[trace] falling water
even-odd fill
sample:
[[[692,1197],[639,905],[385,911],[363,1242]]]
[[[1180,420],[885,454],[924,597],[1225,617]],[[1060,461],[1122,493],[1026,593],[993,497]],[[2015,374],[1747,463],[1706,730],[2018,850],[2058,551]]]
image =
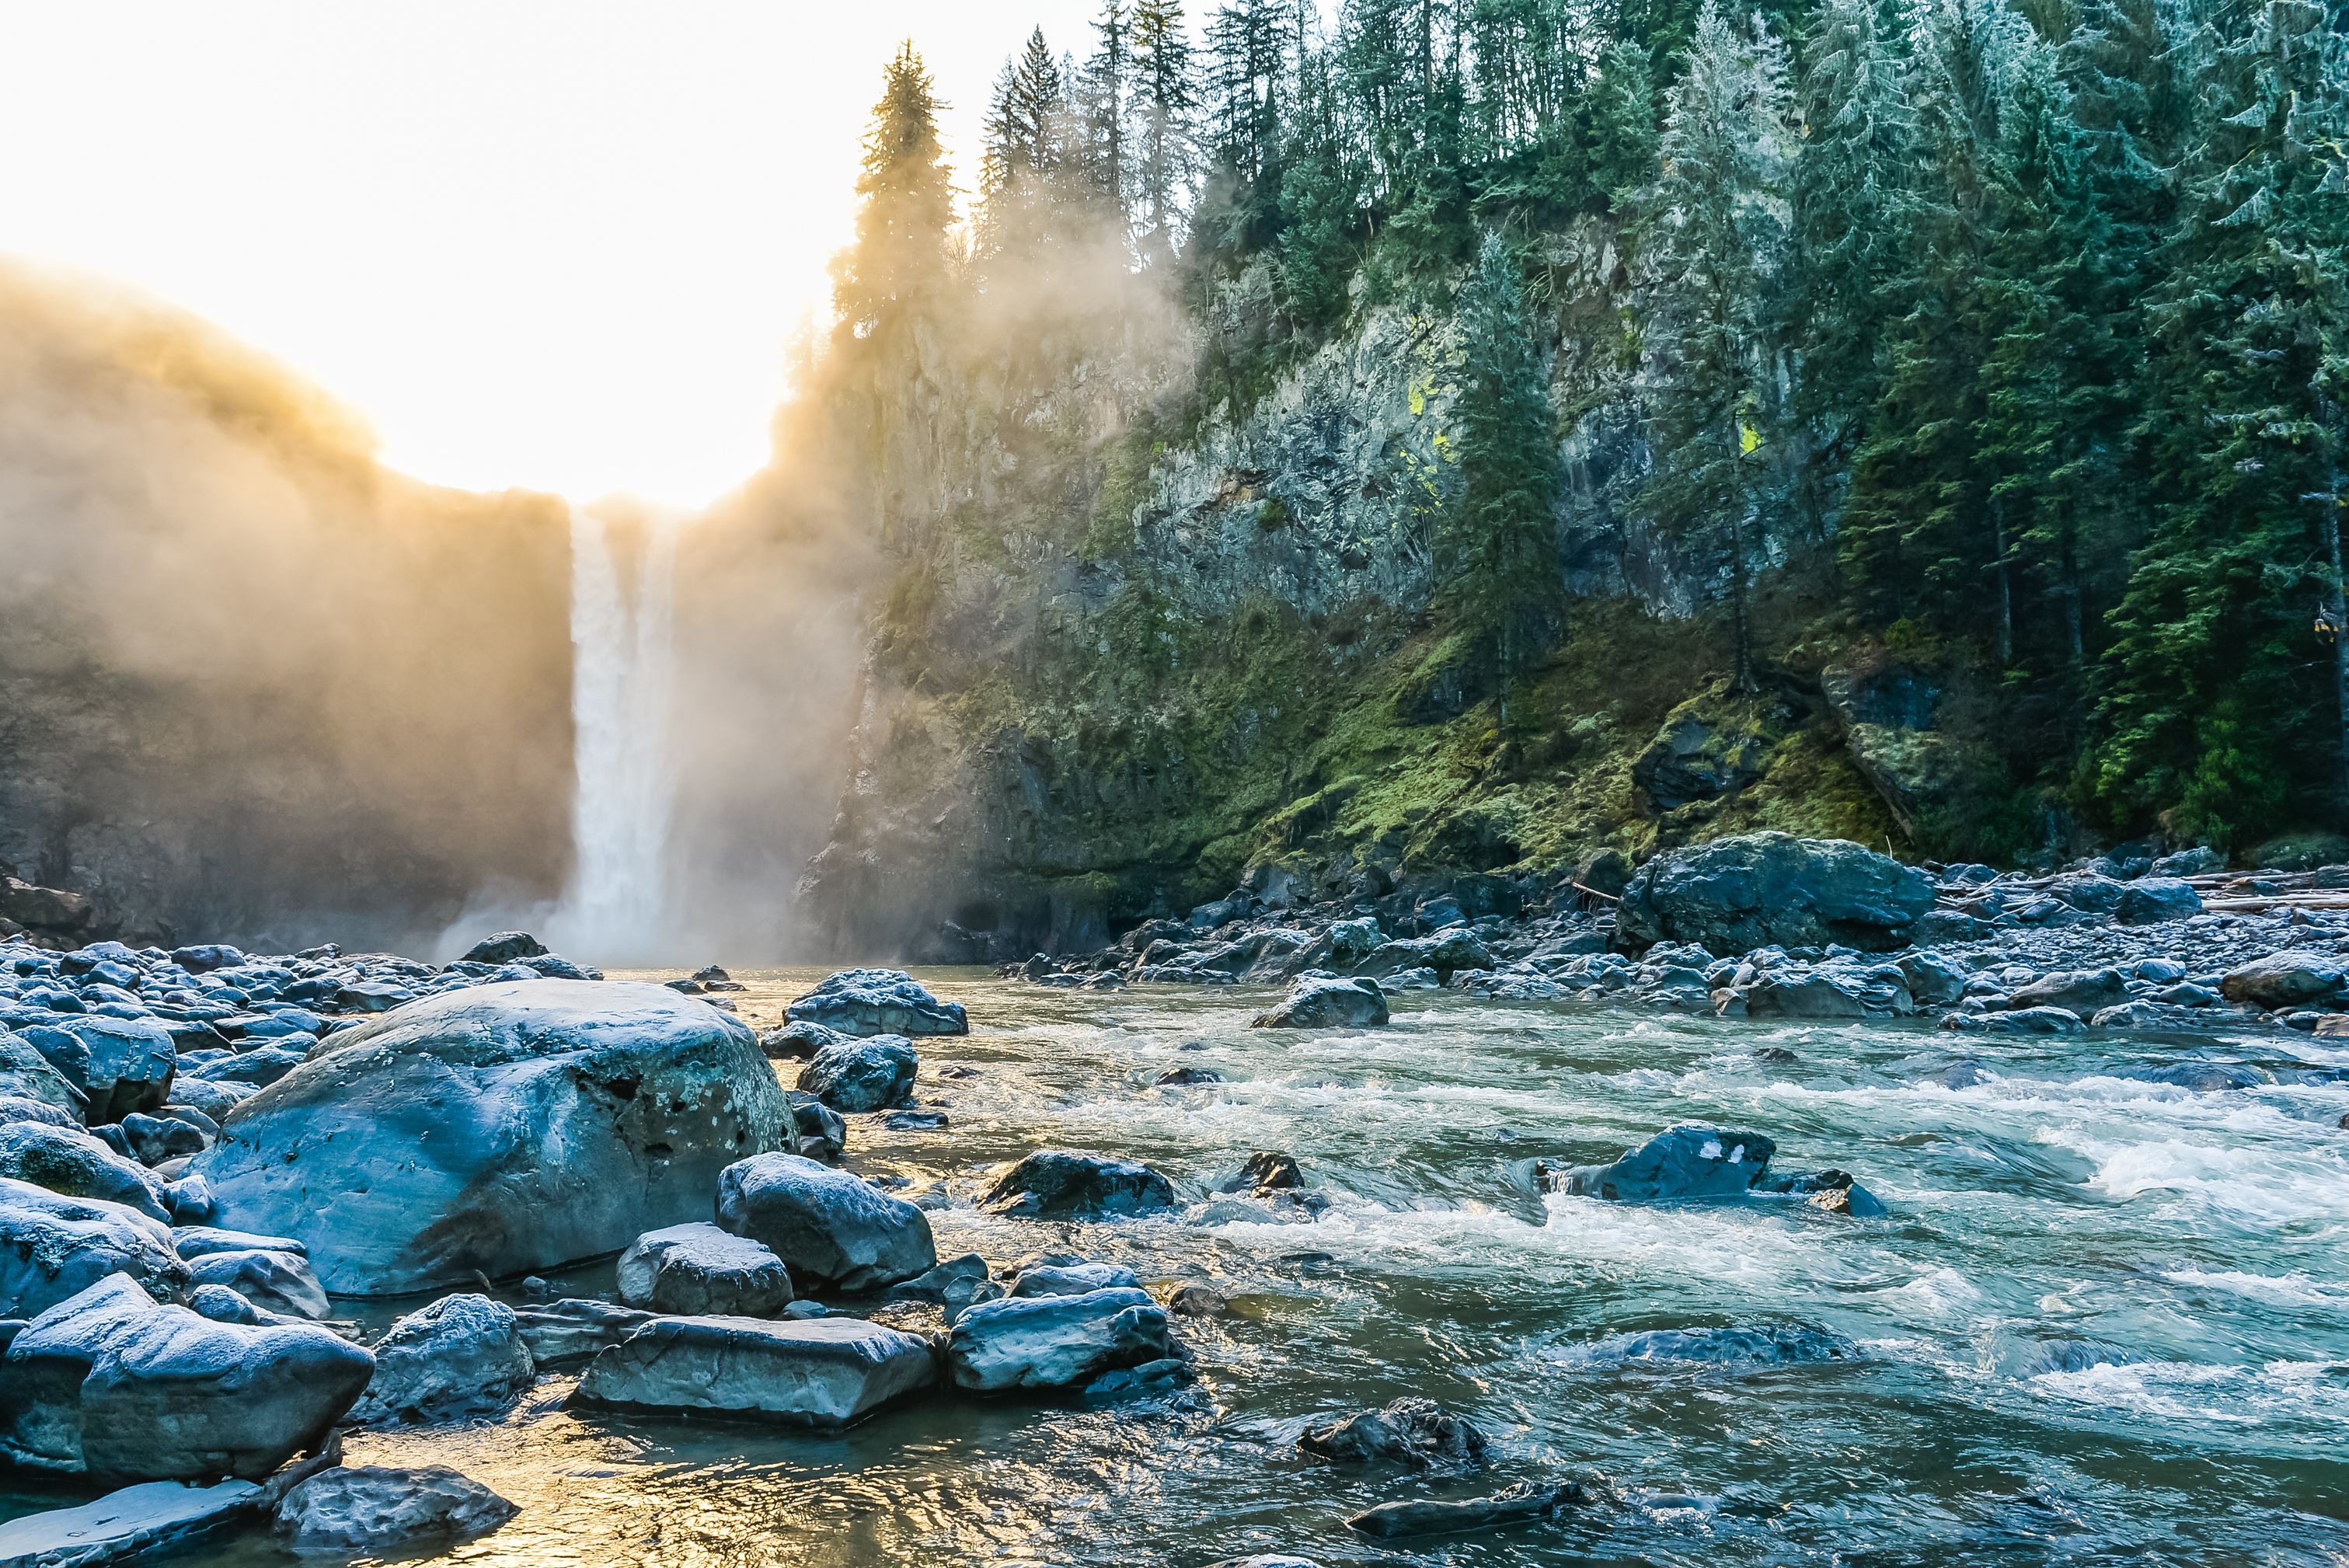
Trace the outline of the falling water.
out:
[[[574,879],[554,924],[563,944],[582,956],[603,962],[641,961],[657,955],[667,918],[667,854],[675,783],[668,743],[674,667],[672,632],[673,523],[658,519],[647,524],[632,586],[620,569],[613,531],[604,521],[576,508],[572,514],[574,765]]]

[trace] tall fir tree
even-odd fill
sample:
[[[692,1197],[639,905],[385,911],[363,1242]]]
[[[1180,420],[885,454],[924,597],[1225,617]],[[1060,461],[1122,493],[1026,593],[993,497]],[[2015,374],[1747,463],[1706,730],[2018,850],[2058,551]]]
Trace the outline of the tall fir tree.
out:
[[[865,139],[856,191],[859,200],[855,242],[834,263],[834,309],[841,325],[860,339],[888,331],[899,318],[934,304],[942,288],[948,266],[948,232],[954,220],[953,191],[938,134],[937,119],[942,107],[922,60],[908,39],[885,69],[884,88]]]
[[[1136,0],[1130,27],[1135,86],[1132,95],[1133,167],[1133,209],[1140,231],[1136,246],[1145,263],[1163,267],[1172,262],[1184,222],[1194,170],[1195,91],[1188,31],[1180,0]]]
[[[1766,501],[1765,479],[1785,427],[1780,332],[1793,220],[1786,192],[1795,147],[1784,48],[1759,16],[1741,30],[1708,0],[1698,19],[1681,77],[1668,92],[1660,176],[1643,197],[1640,237],[1647,398],[1657,462],[1641,504],[1666,529],[1723,557],[1727,573],[1736,690],[1755,689],[1748,582]]]

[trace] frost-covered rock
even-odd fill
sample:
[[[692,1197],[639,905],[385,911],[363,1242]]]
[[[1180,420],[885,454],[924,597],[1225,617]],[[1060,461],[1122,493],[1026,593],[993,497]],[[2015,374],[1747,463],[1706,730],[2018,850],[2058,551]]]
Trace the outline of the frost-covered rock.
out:
[[[120,1204],[59,1194],[33,1184],[0,1177],[0,1318],[30,1318],[117,1274],[129,1277],[157,1300],[176,1301],[184,1295],[189,1284],[188,1269],[173,1250],[171,1231],[160,1221]]]
[[[383,1554],[422,1542],[449,1543],[472,1539],[496,1530],[519,1511],[517,1506],[482,1485],[444,1467],[337,1467],[323,1470],[293,1488],[280,1502],[273,1522],[275,1533],[296,1552]]]
[[[870,1112],[908,1104],[918,1070],[918,1057],[909,1040],[900,1036],[882,1035],[865,1038],[844,1038],[821,1047],[797,1077],[796,1088],[838,1111],[852,1113]]]
[[[365,1424],[433,1423],[500,1413],[530,1387],[535,1377],[534,1363],[511,1308],[477,1293],[449,1295],[399,1319],[376,1346],[377,1367],[363,1397],[350,1412],[352,1420]]]
[[[0,1563],[14,1568],[91,1568],[171,1553],[234,1529],[253,1510],[259,1489],[250,1481],[233,1480],[198,1488],[172,1480],[143,1482],[118,1490],[86,1504],[30,1513],[0,1524]]]
[[[781,1259],[758,1241],[730,1233],[713,1223],[695,1222],[652,1232],[637,1238],[622,1255],[617,1264],[617,1294],[627,1306],[666,1314],[772,1316],[793,1299],[793,1284]]]
[[[792,1023],[814,1022],[842,1034],[860,1037],[957,1035],[968,1033],[967,1015],[961,1004],[941,1002],[904,971],[862,968],[835,973],[789,1005],[786,1016]]]
[[[620,1250],[647,1227],[704,1218],[719,1171],[744,1156],[783,1146],[788,1123],[784,1095],[750,1031],[732,1017],[658,986],[536,979],[490,985],[425,999],[330,1037],[316,1057],[228,1114],[218,1143],[191,1163],[217,1194],[223,1224],[303,1239],[325,1287],[337,1295],[391,1295],[540,1270]]]

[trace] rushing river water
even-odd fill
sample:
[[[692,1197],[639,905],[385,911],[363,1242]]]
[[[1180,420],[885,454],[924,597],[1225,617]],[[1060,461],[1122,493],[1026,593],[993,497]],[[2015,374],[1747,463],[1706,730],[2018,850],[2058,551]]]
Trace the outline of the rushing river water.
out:
[[[968,1038],[923,1041],[922,1098],[949,1110],[947,1132],[851,1135],[854,1169],[945,1182],[965,1205],[932,1214],[942,1254],[977,1249],[999,1263],[1060,1247],[1131,1264],[1154,1283],[1209,1282],[1234,1304],[1224,1320],[1177,1320],[1203,1374],[1194,1403],[1110,1408],[926,1398],[837,1436],[574,1418],[559,1408],[567,1377],[499,1426],[352,1440],[351,1462],[450,1463],[524,1505],[512,1524],[440,1560],[479,1564],[1196,1564],[1280,1549],[1330,1563],[2349,1563],[2349,1081],[2202,1094],[2118,1076],[2191,1049],[2116,1041],[1960,1040],[1915,1027],[1749,1025],[1406,995],[1386,1030],[1315,1035],[1247,1029],[1266,993],[1155,987],[1104,995],[943,975],[927,977],[972,1013]],[[1679,1119],[1719,1120],[1776,1137],[1779,1169],[1848,1168],[1891,1208],[1891,1219],[1857,1222],[1781,1207],[1637,1208],[1537,1191],[1534,1161],[1599,1161]],[[988,1168],[1040,1145],[1125,1153],[1166,1170],[1197,1202],[1252,1150],[1289,1150],[1331,1202],[1317,1222],[1286,1223],[1228,1201],[1176,1219],[1071,1227],[990,1219],[967,1206]],[[1465,1411],[1495,1439],[1494,1463],[1467,1478],[1336,1470],[1294,1452],[1301,1425],[1415,1392]],[[1390,1497],[1485,1493],[1510,1480],[1593,1470],[1626,1490],[1627,1506],[1528,1528],[1392,1546],[1351,1537],[1342,1520]],[[2270,1065],[2349,1065],[2349,1054],[2318,1039],[2215,1052]],[[746,1018],[770,1023],[808,975],[747,975]],[[1961,1052],[1995,1076],[1962,1089],[1927,1080]],[[1220,1084],[1154,1088],[1176,1065],[1213,1068]],[[285,1560],[250,1542],[200,1559],[248,1565]]]

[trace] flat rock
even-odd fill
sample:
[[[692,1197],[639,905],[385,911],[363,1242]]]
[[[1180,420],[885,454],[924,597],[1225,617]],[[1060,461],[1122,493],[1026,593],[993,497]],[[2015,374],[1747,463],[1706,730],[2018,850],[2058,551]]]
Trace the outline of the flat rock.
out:
[[[1596,1500],[1581,1482],[1549,1488],[1521,1482],[1492,1496],[1457,1501],[1405,1501],[1381,1504],[1346,1521],[1347,1526],[1366,1535],[1382,1539],[1441,1533],[1455,1533],[1547,1519]]]
[[[622,1255],[617,1265],[617,1293],[627,1306],[665,1314],[773,1316],[793,1299],[793,1284],[781,1259],[759,1241],[731,1233],[710,1222],[693,1222],[640,1235]]]
[[[173,1251],[171,1230],[161,1222],[120,1204],[62,1195],[32,1184],[0,1177],[0,1319],[28,1319],[119,1273],[156,1299],[176,1301],[184,1295],[190,1283],[187,1266]]]
[[[934,1358],[927,1340],[846,1315],[789,1323],[712,1315],[655,1318],[622,1343],[600,1353],[589,1366],[574,1397],[579,1404],[654,1412],[710,1412],[826,1429],[846,1426],[935,1380]]]
[[[876,1290],[927,1272],[938,1263],[928,1222],[921,1209],[886,1193],[860,1178],[797,1155],[763,1154],[725,1168],[718,1181],[718,1222],[725,1231],[760,1242],[783,1262],[795,1277],[824,1281],[846,1292]]]
[[[32,1319],[0,1357],[0,1453],[28,1467],[121,1480],[265,1476],[300,1449],[315,1446],[359,1394],[375,1368],[370,1354],[320,1327],[270,1325],[249,1326],[210,1321],[181,1306],[159,1305],[127,1276],[114,1274]]]
[[[382,1553],[419,1542],[449,1543],[471,1539],[498,1529],[520,1511],[517,1506],[482,1485],[444,1467],[394,1468],[367,1466],[326,1468],[291,1489],[280,1503],[274,1517],[274,1532],[295,1551]]]
[[[2033,1006],[1990,1013],[1951,1012],[1942,1018],[1942,1027],[1958,1032],[2021,1035],[2062,1035],[2081,1033],[2086,1026],[2080,1015],[2055,1006]]]
[[[1016,1298],[1081,1295],[1109,1288],[1139,1288],[1141,1281],[1133,1270],[1112,1264],[1088,1262],[1067,1264],[1046,1264],[1027,1268],[1016,1276],[1008,1294]]]
[[[1104,1156],[1058,1150],[1041,1150],[1025,1156],[997,1179],[980,1200],[981,1206],[999,1214],[1023,1218],[1085,1220],[1137,1216],[1171,1210],[1178,1202],[1171,1183],[1158,1171],[1140,1162]]]
[[[836,973],[788,1006],[787,1017],[791,1022],[814,1022],[842,1034],[860,1037],[955,1035],[968,1034],[967,1012],[959,1003],[941,1003],[904,971],[862,968]]]
[[[448,1295],[398,1319],[375,1347],[377,1367],[364,1396],[350,1411],[352,1421],[366,1424],[417,1424],[443,1422],[500,1413],[529,1388],[535,1377],[535,1366],[512,1309],[477,1293]]]
[[[843,1038],[821,1047],[798,1075],[796,1088],[840,1112],[863,1113],[907,1105],[918,1070],[918,1057],[909,1040],[900,1036],[882,1035],[865,1038]]]
[[[624,1340],[652,1319],[654,1315],[597,1300],[571,1298],[515,1309],[516,1327],[538,1368],[551,1368],[582,1362]]]
[[[784,1095],[750,1031],[732,1017],[658,986],[588,981],[539,980],[492,984],[424,999],[331,1037],[314,1057],[226,1115],[218,1144],[191,1162],[216,1193],[222,1224],[302,1239],[326,1289],[337,1295],[393,1295],[532,1273],[618,1251],[647,1229],[703,1218],[720,1171],[743,1156],[782,1146],[789,1135]]]
[[[261,1490],[249,1480],[229,1480],[198,1488],[173,1481],[151,1481],[123,1488],[86,1504],[29,1514],[0,1524],[0,1568],[97,1568],[203,1542],[238,1527],[254,1509]]]

